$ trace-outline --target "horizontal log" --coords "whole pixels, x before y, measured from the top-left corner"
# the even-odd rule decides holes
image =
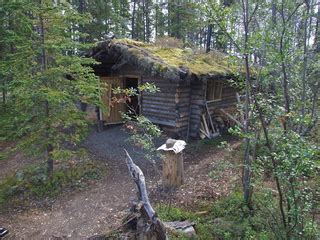
[[[189,93],[193,90],[190,88],[190,86],[182,88],[179,86],[176,88],[177,92],[185,93]]]
[[[188,106],[182,106],[184,107],[180,106],[176,108],[180,113],[185,113],[189,114],[190,110],[190,107]]]
[[[140,95],[147,97],[157,97],[170,98],[175,99],[175,94],[177,93],[173,90],[171,91],[163,91],[154,93],[142,92],[142,94]]]
[[[191,108],[191,115],[198,115],[202,114],[203,110],[202,108]]]
[[[149,112],[162,113],[170,115],[168,116],[173,115],[178,116],[178,114],[179,114],[177,110],[173,110],[167,109],[163,110],[163,109],[145,108],[143,105],[142,109],[145,113]]]
[[[148,100],[151,101],[149,100],[160,102],[166,103],[167,102],[176,103],[174,98],[164,98],[154,96],[152,97],[143,96],[142,94],[142,103],[144,100]]]
[[[152,117],[165,121],[173,121],[175,122],[177,118],[177,116],[170,115],[159,113],[158,114],[150,112],[146,112],[146,114],[144,111],[143,115],[146,117]]]
[[[189,100],[190,98],[190,93],[177,93],[176,92],[175,97],[181,98],[185,98]]]
[[[171,121],[159,119],[155,117],[152,117],[146,116],[151,122],[162,125],[167,126],[174,127],[176,126],[176,122],[175,121]]]
[[[142,83],[151,83],[161,88],[162,87],[171,87],[175,89],[177,89],[179,85],[178,84],[164,81],[159,82],[151,81],[142,81]]]
[[[205,100],[193,100],[192,98],[191,102],[192,106],[193,104],[196,105],[204,105],[205,104]]]
[[[166,107],[178,108],[178,104],[177,104],[174,102],[165,102],[165,103],[161,101],[155,101],[151,99],[143,99],[142,101],[142,105],[146,105],[146,106],[150,104],[151,105],[168,106]]]
[[[175,111],[177,110],[175,106],[176,105],[169,104],[171,105],[167,104],[161,104],[163,105],[155,104],[151,104],[144,102],[143,101],[142,108],[145,109],[158,109],[162,110]]]

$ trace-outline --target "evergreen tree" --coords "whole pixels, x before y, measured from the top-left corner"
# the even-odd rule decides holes
[[[80,141],[87,129],[87,123],[82,112],[77,107],[78,101],[99,105],[100,88],[98,79],[93,73],[89,64],[93,63],[92,59],[84,58],[78,55],[87,46],[77,40],[82,36],[79,32],[75,35],[74,31],[70,31],[70,26],[78,26],[88,21],[66,2],[52,3],[52,1],[42,1],[36,4],[18,4],[16,9],[7,4],[9,14],[18,15],[20,19],[26,19],[22,22],[17,22],[18,26],[13,34],[19,37],[19,41],[14,41],[16,51],[10,55],[10,60],[12,80],[8,101],[12,109],[10,122],[15,127],[14,132],[19,139],[19,147],[38,156],[42,156],[46,159],[49,176],[53,170],[53,159],[66,152],[65,146],[75,145]],[[27,29],[20,33],[19,29]]]
[[[86,39],[87,42],[95,42],[103,39],[106,34],[113,32],[118,38],[129,37],[129,31],[128,27],[130,15],[129,10],[129,4],[128,0],[116,0],[106,1],[100,0],[92,2],[85,0],[73,0],[73,6],[81,12],[80,9],[85,13],[91,15],[92,21],[86,25],[84,30],[87,34]]]
[[[166,24],[167,26],[165,15],[163,11],[163,4],[157,3],[155,3],[154,6],[154,21],[155,37],[163,37],[165,34],[167,29]]]

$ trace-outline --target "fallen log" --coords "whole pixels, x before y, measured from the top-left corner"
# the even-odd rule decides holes
[[[187,221],[180,221],[168,222],[164,222],[164,225],[168,230],[170,232],[174,235],[178,235],[176,234],[178,233],[182,234],[188,237],[194,237],[196,236],[196,232],[194,227],[196,223],[190,222],[186,220]]]

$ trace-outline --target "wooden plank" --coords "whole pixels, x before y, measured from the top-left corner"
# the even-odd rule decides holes
[[[213,131],[214,134],[216,131],[214,126],[213,123],[210,112],[209,111],[207,103],[206,104],[206,108],[209,120],[211,127]]]
[[[205,118],[205,116],[203,113],[202,118],[202,122],[204,126],[204,128],[208,136],[210,136],[210,132]]]

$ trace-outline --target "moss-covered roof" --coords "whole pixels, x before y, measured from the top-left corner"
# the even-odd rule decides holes
[[[116,39],[112,40],[108,40],[103,42],[99,42],[90,55],[95,58],[99,55],[104,52],[104,57],[116,57],[120,62],[127,63],[134,65],[146,74],[156,75],[173,80],[198,79],[207,79],[219,77],[227,77],[236,75],[237,71],[230,63],[228,57],[219,52],[201,53],[197,53],[190,49],[172,48],[159,46],[152,44],[144,43],[128,39]]]

